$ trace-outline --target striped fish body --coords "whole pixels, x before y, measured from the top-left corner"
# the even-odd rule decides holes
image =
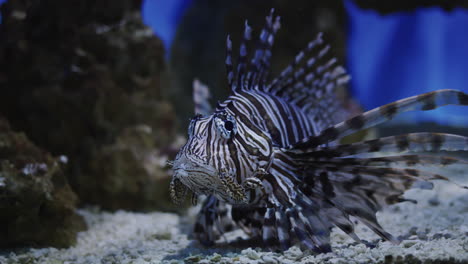
[[[355,218],[386,240],[396,243],[400,242],[380,226],[375,216],[376,212],[387,205],[407,201],[401,196],[411,187],[432,188],[431,179],[448,180],[444,176],[410,168],[416,165],[468,164],[466,161],[444,156],[422,155],[421,151],[428,152],[468,150],[468,138],[451,134],[416,133],[376,139],[349,144],[338,144],[341,138],[391,119],[403,112],[418,110],[424,111],[451,104],[468,105],[468,94],[454,90],[440,90],[403,99],[350,118],[334,91],[348,80],[346,73],[328,53],[329,48],[322,40],[320,35],[309,44],[278,77],[270,81],[267,77],[274,36],[279,27],[279,18],[274,16],[272,11],[266,19],[266,25],[260,33],[256,49],[249,53],[247,47],[251,39],[251,28],[246,24],[235,71],[232,59],[232,44],[228,36],[226,66],[230,96],[211,111],[208,88],[197,81],[194,82],[194,101],[197,114],[190,122],[187,143],[182,147],[173,163],[174,175],[170,186],[172,199],[178,204],[189,191],[195,203],[199,194],[207,195],[194,228],[195,237],[205,245],[211,245],[225,232],[238,228],[243,229],[251,238],[260,238],[266,247],[286,249],[296,242],[305,247],[320,252],[330,252],[330,229],[338,227],[358,242],[362,242],[354,232],[354,224],[349,217]],[[392,154],[384,157],[362,158],[360,154],[377,153],[381,151]]]
[[[196,117],[191,121],[190,136],[188,141],[179,153],[174,164],[176,178],[197,194],[215,194],[221,201],[242,205],[248,204],[253,205],[260,202],[268,195],[263,188],[248,188],[246,179],[255,180],[261,185],[267,171],[276,166],[275,157],[275,152],[304,138],[313,136],[316,129],[311,117],[301,109],[283,99],[271,94],[256,90],[249,91],[239,91],[230,96],[213,114],[207,117]],[[231,137],[219,136],[218,123],[227,117],[233,117],[237,132]],[[239,189],[238,191],[243,193],[241,198],[230,195],[223,190],[230,187]],[[201,170],[184,177],[178,175],[186,172],[189,163]],[[231,185],[225,184],[219,179],[223,172]],[[197,164],[202,163],[203,167]]]

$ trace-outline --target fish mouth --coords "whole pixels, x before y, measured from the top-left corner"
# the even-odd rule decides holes
[[[175,168],[174,170],[173,179],[179,181],[189,189],[193,192],[199,194],[209,194],[212,192],[211,189],[212,185],[217,182],[216,174],[211,174],[205,170],[189,170],[182,168]]]
[[[171,182],[170,183],[170,194],[172,202],[177,205],[180,205],[183,201],[189,189],[177,178],[173,178]]]
[[[197,157],[187,157],[184,155],[180,155],[173,163],[173,175],[171,183],[171,198],[175,203],[179,203],[182,201],[189,190],[196,195],[203,194],[207,195],[211,194],[215,191],[218,180],[217,173],[215,168],[203,162],[196,162],[198,161]]]
[[[188,193],[191,193],[192,199],[192,205],[196,205],[198,195],[208,195],[213,193],[212,189],[204,183],[206,181],[200,181],[199,177],[191,172],[181,168],[176,168],[174,172],[172,180],[170,184],[170,193],[171,199],[174,204],[178,205],[182,203],[185,199]]]
[[[174,173],[171,183],[171,195],[172,199],[176,204],[181,202],[185,197],[188,191],[192,191],[192,198],[197,195],[214,195],[220,200],[232,203],[241,204],[246,203],[247,195],[243,187],[236,182],[232,175],[226,175],[226,172],[221,172],[209,164],[203,163],[198,163],[196,158],[188,157],[181,155],[174,161],[173,166]],[[233,172],[228,173],[232,174]]]

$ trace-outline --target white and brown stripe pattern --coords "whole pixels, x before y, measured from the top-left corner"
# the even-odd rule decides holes
[[[175,172],[170,191],[178,203],[189,189],[198,194],[207,194],[195,226],[195,237],[205,245],[212,245],[223,233],[241,227],[250,237],[262,239],[266,247],[286,249],[296,242],[305,247],[321,253],[330,251],[330,231],[335,225],[358,242],[362,242],[354,232],[354,223],[350,220],[351,216],[359,220],[384,239],[395,243],[399,241],[380,226],[375,215],[378,210],[390,204],[406,201],[402,196],[411,187],[432,188],[431,180],[448,180],[446,177],[416,168],[418,164],[424,167],[455,164],[468,165],[468,162],[450,156],[450,151],[468,150],[468,137],[439,133],[416,133],[380,138],[349,144],[337,144],[338,140],[355,132],[377,125],[405,112],[430,110],[446,105],[468,105],[468,95],[458,90],[440,90],[403,99],[369,111],[346,120],[343,107],[333,92],[350,78],[329,54],[329,49],[320,35],[307,46],[279,76],[268,83],[267,76],[275,34],[279,28],[279,19],[272,11],[266,18],[266,25],[260,32],[255,51],[249,52],[248,46],[252,40],[252,30],[246,21],[236,66],[233,64],[231,39],[227,38],[226,57],[227,81],[231,93],[227,99],[216,106],[213,113],[209,113],[209,93],[197,82],[195,89],[195,102],[198,115],[191,121],[188,140],[174,162]],[[443,156],[427,155],[421,152],[438,153],[444,151]],[[374,153],[373,158],[365,157],[369,153]]]

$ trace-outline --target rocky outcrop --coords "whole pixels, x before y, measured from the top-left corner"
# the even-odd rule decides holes
[[[77,198],[69,186],[64,172],[64,168],[67,161],[65,157],[54,158],[49,154],[36,146],[22,133],[12,132],[6,120],[0,117],[0,247],[21,245],[65,247],[75,244],[77,232],[84,230],[86,226],[81,216],[77,215],[75,209]]]
[[[6,116],[17,131],[24,131],[32,141],[55,155],[65,155],[69,157],[68,175],[70,183],[84,204],[94,204],[106,209],[126,209],[133,210],[172,209],[166,190],[169,176],[163,166],[165,158],[172,154],[171,145],[174,141],[176,124],[174,110],[165,98],[164,88],[161,84],[165,68],[163,43],[143,24],[140,14],[141,0],[100,1],[88,0],[63,1],[59,0],[23,0],[6,2],[1,8],[2,17],[0,51],[0,85],[2,93],[0,97],[0,113]]]

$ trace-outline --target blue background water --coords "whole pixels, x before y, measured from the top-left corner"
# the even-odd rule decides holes
[[[352,76],[351,87],[354,96],[364,105],[367,110],[395,100],[425,92],[441,89],[457,89],[468,92],[468,34],[464,34],[468,29],[468,10],[462,9],[456,9],[450,12],[446,12],[439,8],[422,8],[412,12],[404,12],[381,16],[374,11],[360,9],[350,1],[345,1],[349,19],[347,51],[348,55],[347,61],[349,70]],[[398,120],[407,122],[422,121],[434,121],[440,124],[468,126],[468,108],[460,106],[449,106],[444,108],[426,112],[419,112],[404,114],[405,118]]]
[[[450,12],[446,12],[439,8],[421,8],[411,12],[403,12],[382,16],[371,10],[363,10],[354,5],[353,1],[344,1],[349,18],[348,22],[347,67],[352,76],[351,89],[354,96],[367,110],[401,98],[439,89],[457,89],[468,92],[468,34],[462,34],[468,30],[468,10],[462,9],[456,9]],[[166,49],[170,47],[180,20],[185,10],[194,0],[145,0],[142,11],[144,20],[164,42]],[[431,121],[446,125],[457,125],[468,126],[468,111],[466,107],[450,106],[445,108],[423,113],[419,112],[408,114],[397,120],[401,122]]]

